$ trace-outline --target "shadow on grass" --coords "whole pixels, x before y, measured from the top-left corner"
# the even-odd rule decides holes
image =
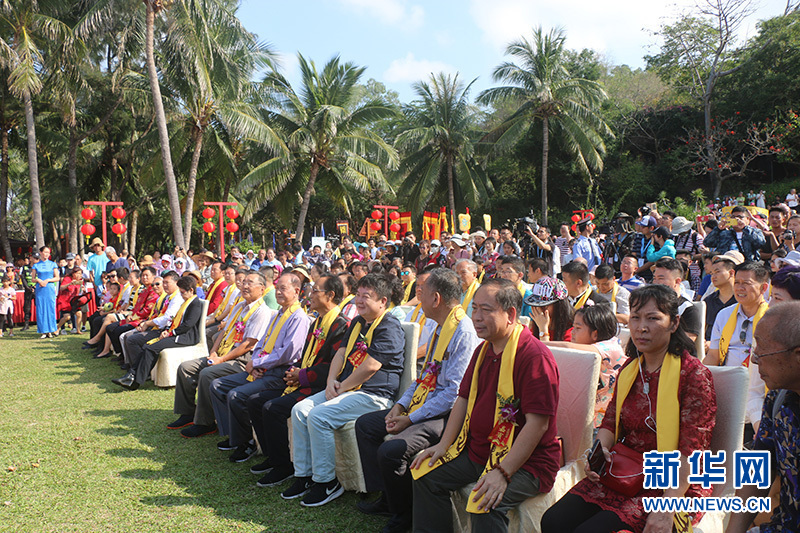
[[[289,482],[273,488],[259,488],[255,484],[259,477],[249,473],[249,468],[264,458],[258,457],[242,464],[232,464],[228,459],[230,452],[221,452],[216,447],[219,434],[193,439],[183,439],[177,430],[168,430],[165,426],[177,416],[165,409],[112,409],[87,411],[85,415],[108,419],[107,427],[95,431],[108,436],[133,436],[147,449],[119,448],[106,450],[109,456],[128,458],[147,458],[155,468],[133,468],[117,473],[121,478],[135,480],[153,480],[166,479],[180,487],[183,494],[151,494],[140,498],[141,504],[159,507],[198,506],[212,508],[218,516],[226,519],[252,522],[268,531],[380,531],[386,519],[369,517],[359,513],[355,507],[361,496],[350,492],[322,508],[308,509],[301,507],[298,500],[285,501],[280,496],[280,491],[288,486]]]

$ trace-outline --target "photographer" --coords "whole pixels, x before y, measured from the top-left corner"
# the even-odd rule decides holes
[[[561,261],[560,250],[555,244],[548,228],[543,226],[534,225],[536,226],[526,225],[524,230],[532,242],[527,259],[539,258],[547,262],[548,266],[548,272],[544,273],[548,276],[555,276],[561,272]]]
[[[620,273],[622,259],[627,255],[631,253],[635,234],[632,229],[633,217],[623,212],[619,212],[612,221],[611,229],[614,233],[606,241],[604,248],[604,262],[613,266],[615,273]]]
[[[787,223],[787,228],[780,237],[780,247],[785,248],[788,252],[800,248],[800,215],[795,215],[790,217]]]
[[[420,256],[420,252],[419,248],[416,244],[415,234],[410,231],[405,233],[400,252],[404,263],[415,263],[416,259]]]

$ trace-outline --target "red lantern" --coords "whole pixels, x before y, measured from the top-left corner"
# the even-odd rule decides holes
[[[113,218],[119,221],[126,216],[126,212],[123,208],[119,207],[117,207],[112,210],[111,214]]]
[[[216,213],[215,210],[209,207],[206,207],[202,212],[202,217],[206,219],[210,219],[214,217]]]
[[[112,232],[118,236],[120,236],[126,232],[126,227],[124,223],[118,222],[112,226]]]
[[[210,221],[208,221],[203,224],[203,229],[209,236],[214,232],[216,228],[214,223]]]
[[[572,231],[576,233],[577,233],[578,229],[577,231],[577,225],[575,224],[574,223],[571,227]]]
[[[593,220],[595,217],[593,213],[588,213],[588,215],[587,215],[589,219],[589,220]]]
[[[400,231],[401,227],[399,224],[395,223],[394,223],[389,226],[390,231],[396,233]]]
[[[372,222],[370,225],[371,230],[375,232],[380,231],[382,227],[382,225],[378,222]]]
[[[230,219],[235,219],[239,217],[239,213],[235,208],[231,208],[226,211],[226,216]],[[238,225],[237,228],[238,230]]]
[[[87,243],[88,241],[90,236],[94,234],[96,230],[94,225],[87,223],[83,225],[82,224],[80,232],[85,236]]]
[[[389,213],[389,216],[390,220],[395,221],[399,219],[400,218],[400,214],[396,211],[392,211],[394,212]]]
[[[376,219],[376,220],[382,218],[383,214],[381,211],[376,209],[371,212],[371,218]]]
[[[226,224],[226,228],[228,232],[232,234],[239,230],[239,225],[235,222],[231,221]],[[238,217],[238,212],[237,215]]]
[[[88,208],[84,208],[81,212],[81,216],[83,219],[88,221],[91,220],[96,216],[96,212],[91,208],[87,207]]]
[[[576,214],[574,214],[573,216],[572,214],[571,220],[576,223],[581,219],[580,215]]]

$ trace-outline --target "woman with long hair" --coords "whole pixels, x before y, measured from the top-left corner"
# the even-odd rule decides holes
[[[570,533],[574,531],[611,532],[622,530],[672,533],[674,517],[672,513],[645,513],[643,505],[643,497],[703,497],[711,494],[711,487],[706,489],[688,483],[688,458],[695,450],[708,450],[716,416],[716,399],[711,372],[693,355],[694,345],[682,328],[678,311],[678,298],[674,291],[664,286],[650,285],[632,291],[630,299],[630,323],[631,339],[625,349],[629,359],[620,371],[613,396],[597,435],[605,456],[605,466],[601,476],[586,466],[587,477],[576,485],[543,515],[542,533]],[[643,474],[638,466],[625,470],[627,487],[636,493],[631,496],[623,494],[620,480],[622,471],[613,476],[612,454],[622,453],[633,458],[651,450],[680,452],[680,468],[676,488],[662,489],[642,489]],[[697,522],[699,514],[690,518]]]

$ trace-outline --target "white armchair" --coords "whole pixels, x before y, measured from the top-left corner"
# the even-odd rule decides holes
[[[158,360],[151,372],[151,376],[156,386],[166,388],[175,386],[177,378],[177,369],[182,362],[203,357],[207,357],[209,354],[206,342],[206,329],[201,322],[199,329],[199,339],[198,343],[192,346],[188,346],[164,349],[161,352]],[[202,300],[203,304],[202,322],[204,322],[207,313],[209,302],[206,300]]]

